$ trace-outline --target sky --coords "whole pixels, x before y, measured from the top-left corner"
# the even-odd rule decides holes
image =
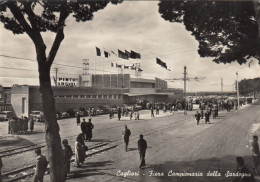
[[[74,77],[79,74],[83,74],[82,64],[84,59],[90,59],[90,69],[96,69],[96,73],[119,73],[119,70],[111,67],[111,62],[120,64],[131,65],[137,60],[124,60],[112,55],[109,59],[102,57],[97,57],[95,47],[99,47],[103,51],[113,51],[117,53],[118,49],[123,50],[132,50],[141,54],[142,58],[140,61],[142,70],[142,78],[152,78],[157,77],[163,79],[183,78],[184,66],[186,65],[189,78],[199,77],[200,78],[205,77],[199,81],[193,81],[191,80],[187,82],[187,91],[195,92],[198,91],[220,91],[221,87],[220,82],[223,77],[224,91],[233,91],[236,78],[236,72],[238,72],[238,80],[259,77],[259,73],[260,68],[255,60],[249,67],[248,64],[240,65],[238,63],[224,64],[217,64],[211,61],[214,58],[200,58],[197,52],[198,47],[198,43],[192,35],[185,28],[181,23],[171,23],[163,20],[158,12],[158,1],[125,1],[118,5],[108,4],[106,8],[95,13],[92,21],[77,23],[71,15],[67,20],[65,30],[65,37],[59,49],[52,68],[52,75],[54,75],[54,68],[59,68],[58,75],[61,76]],[[15,84],[39,85],[38,74],[37,70],[36,57],[35,49],[31,40],[26,34],[20,35],[15,35],[11,32],[7,30],[0,23],[0,85],[7,86],[11,86]],[[41,33],[47,46],[47,54],[56,35],[53,32]],[[183,80],[179,80],[172,82],[168,82],[168,86],[174,88],[183,88]],[[156,56],[164,62],[170,67],[171,71],[161,68],[156,62]],[[29,59],[32,61],[5,57],[2,56],[10,56]],[[61,66],[63,65],[70,65],[75,67]],[[128,70],[123,73],[130,73]]]

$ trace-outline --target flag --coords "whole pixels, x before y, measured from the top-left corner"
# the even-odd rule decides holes
[[[161,66],[167,69],[167,66],[165,62],[162,62]]]
[[[104,51],[104,54],[107,59],[110,55],[107,51]]]
[[[162,65],[162,61],[158,58],[156,58],[156,63],[160,65]]]
[[[126,53],[128,57],[131,58],[131,53],[129,51],[125,50],[125,55]]]
[[[131,56],[130,57],[134,59],[141,59],[141,54],[131,50]]]
[[[101,52],[99,48],[96,47],[96,52],[97,56],[101,56]]]
[[[116,56],[118,55],[113,51],[110,52]]]
[[[128,61],[129,58],[127,54],[119,50],[118,51],[118,57],[119,57],[123,59],[127,59]]]
[[[114,67],[114,63],[111,62],[111,67]]]
[[[138,71],[144,71],[140,68],[138,68]]]

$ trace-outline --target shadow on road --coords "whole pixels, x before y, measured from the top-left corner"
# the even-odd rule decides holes
[[[103,175],[103,173],[98,171],[101,170],[113,170],[113,168],[108,168],[104,169],[105,166],[108,166],[113,164],[113,162],[111,161],[103,161],[99,162],[87,162],[80,167],[81,168],[75,168],[77,169],[73,171],[68,175],[68,179],[80,178],[89,176],[102,175]]]
[[[236,177],[230,176],[226,176],[229,172],[234,173],[236,172],[236,156],[226,156],[222,158],[218,158],[202,159],[194,161],[169,161],[161,164],[153,165],[149,165],[147,160],[147,166],[141,172],[146,174],[140,177],[142,181],[154,181],[159,182],[157,181],[164,182],[194,182],[235,182]],[[253,165],[253,161],[252,156],[242,156],[244,159],[246,167],[253,172],[252,169]],[[196,176],[184,176],[180,177],[180,173],[192,174],[193,173],[198,175]],[[163,173],[163,176],[157,176]],[[201,175],[198,176],[199,172]],[[153,174],[153,176],[149,175]]]

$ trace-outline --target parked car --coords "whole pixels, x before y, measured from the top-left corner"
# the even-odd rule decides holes
[[[113,113],[117,113],[117,107],[118,106],[114,105],[110,108],[112,108]]]
[[[61,114],[61,118],[69,118],[70,116],[71,115],[67,112],[62,112]]]
[[[109,106],[101,106],[97,107],[101,109],[102,111],[103,109],[103,114],[109,114],[110,110]]]
[[[29,116],[33,118],[35,120],[40,122],[44,122],[45,118],[44,120],[44,116],[43,112],[39,111],[31,111],[30,115]]]
[[[65,112],[67,113],[71,116],[69,117],[75,117],[76,111],[75,113],[75,109],[69,109]]]
[[[96,113],[96,115],[102,115],[104,113],[102,109],[97,107],[95,107]]]
[[[0,114],[0,121],[4,121],[9,119],[10,118],[15,116],[15,114],[11,111],[2,111]]]

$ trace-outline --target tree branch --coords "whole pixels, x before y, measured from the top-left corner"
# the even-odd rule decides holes
[[[49,66],[51,66],[53,62],[58,50],[61,43],[64,38],[64,31],[65,21],[66,19],[69,15],[69,11],[67,9],[67,0],[64,0],[62,3],[60,10],[60,15],[58,23],[58,28],[56,36],[51,49],[48,56],[47,61]]]
[[[36,22],[35,22],[37,18],[33,11],[32,12],[31,6],[32,2],[25,2],[24,5],[26,14],[27,14],[31,25],[33,30],[35,30],[33,31],[37,30],[37,26]]]

